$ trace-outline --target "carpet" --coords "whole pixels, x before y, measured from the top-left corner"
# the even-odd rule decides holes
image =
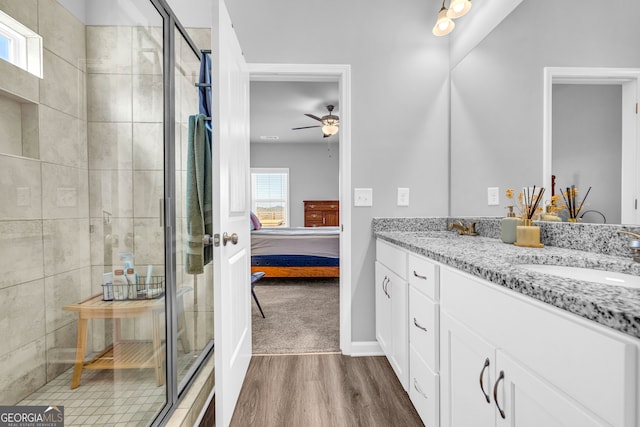
[[[264,278],[255,284],[255,292],[267,318],[262,317],[254,301],[252,300],[252,331],[253,354],[276,354],[299,353],[334,352],[339,351],[339,279],[316,278]]]

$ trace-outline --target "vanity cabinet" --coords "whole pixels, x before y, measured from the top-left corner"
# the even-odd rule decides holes
[[[441,426],[481,426],[609,426],[635,427],[637,362],[637,343],[623,335],[497,286],[491,283],[444,266],[441,272]]]
[[[377,245],[377,256],[375,276],[376,286],[375,296],[376,316],[376,337],[383,351],[405,390],[408,389],[409,372],[408,359],[408,327],[407,323],[408,299],[408,284],[406,280],[406,262],[407,254],[402,250],[378,240]]]

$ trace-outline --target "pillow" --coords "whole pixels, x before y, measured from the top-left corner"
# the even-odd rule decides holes
[[[256,215],[251,211],[250,214],[251,223],[252,227],[251,229],[254,230],[260,230],[262,227],[262,225],[260,221]]]

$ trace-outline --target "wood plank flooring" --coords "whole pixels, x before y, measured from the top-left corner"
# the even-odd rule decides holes
[[[405,427],[424,426],[385,357],[350,357],[337,354],[305,354],[298,355],[254,356],[250,364],[231,423],[231,427],[274,427],[293,426],[315,427],[354,426],[379,427],[401,426]]]

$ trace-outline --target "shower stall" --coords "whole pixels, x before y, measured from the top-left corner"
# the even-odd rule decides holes
[[[65,425],[155,425],[170,413],[196,374],[213,352],[213,274],[211,262],[198,274],[188,273],[185,266],[187,231],[185,200],[190,115],[198,114],[200,61],[211,42],[211,28],[183,28],[164,0],[121,0],[110,2],[68,0],[0,1],[0,230],[0,251],[3,267],[0,282],[0,405],[53,406],[64,407]],[[41,58],[41,76],[15,62],[20,52],[3,55],[4,34],[17,34],[15,45],[9,36],[7,47],[24,50],[25,59]],[[119,294],[113,274],[119,270],[125,273],[128,293]],[[24,47],[17,42],[21,34],[26,37]]]

